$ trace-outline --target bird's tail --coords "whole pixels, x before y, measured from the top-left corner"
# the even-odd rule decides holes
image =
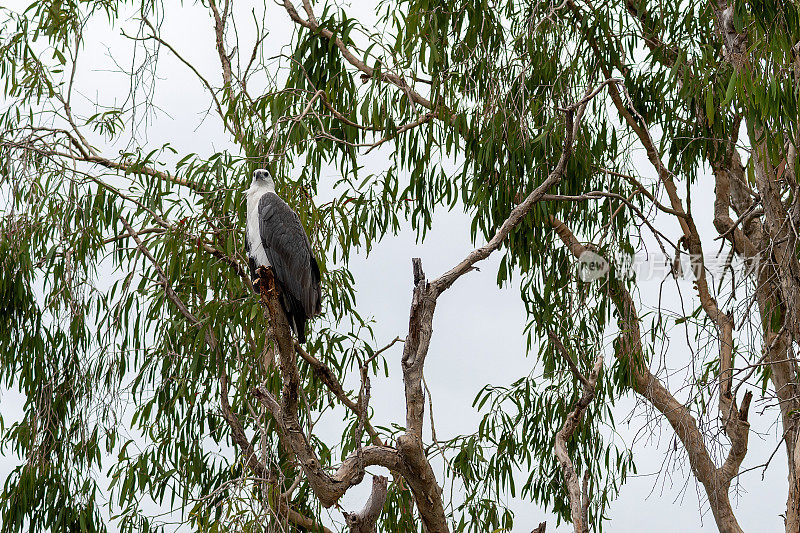
[[[293,320],[294,324],[294,328],[297,335],[298,341],[300,344],[304,344],[306,341],[305,329],[305,325],[306,319],[300,316],[295,315]]]
[[[302,303],[291,295],[281,287],[281,301],[289,323],[291,328],[297,336],[298,342],[302,344],[306,342],[305,325],[307,318]]]

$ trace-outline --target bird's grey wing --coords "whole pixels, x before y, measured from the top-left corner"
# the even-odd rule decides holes
[[[276,277],[295,299],[302,303],[307,316],[316,315],[319,305],[312,295],[319,292],[319,281],[315,283],[312,265],[313,258],[307,236],[298,216],[280,197],[273,193],[267,193],[262,196],[259,206],[260,232],[263,246]]]

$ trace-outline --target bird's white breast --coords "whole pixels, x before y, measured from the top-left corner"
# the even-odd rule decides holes
[[[252,186],[247,192],[247,236],[249,248],[249,254],[253,259],[257,266],[271,266],[264,249],[261,237],[260,230],[259,204],[262,196],[271,191],[266,187],[262,187]]]

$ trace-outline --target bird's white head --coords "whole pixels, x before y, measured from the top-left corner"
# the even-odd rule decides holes
[[[273,178],[268,170],[264,169],[258,169],[254,171],[251,185],[251,189],[260,189],[264,188],[274,192],[275,190],[275,184]]]

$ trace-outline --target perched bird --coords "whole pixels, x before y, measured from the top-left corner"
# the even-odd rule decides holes
[[[280,293],[280,299],[290,325],[294,330],[300,343],[306,342],[305,325],[307,320],[321,312],[320,272],[307,235],[298,216],[283,199],[276,194],[273,178],[267,170],[259,169],[254,172],[250,188],[246,190],[247,206],[246,248],[252,279],[256,282],[259,266],[271,267]]]

